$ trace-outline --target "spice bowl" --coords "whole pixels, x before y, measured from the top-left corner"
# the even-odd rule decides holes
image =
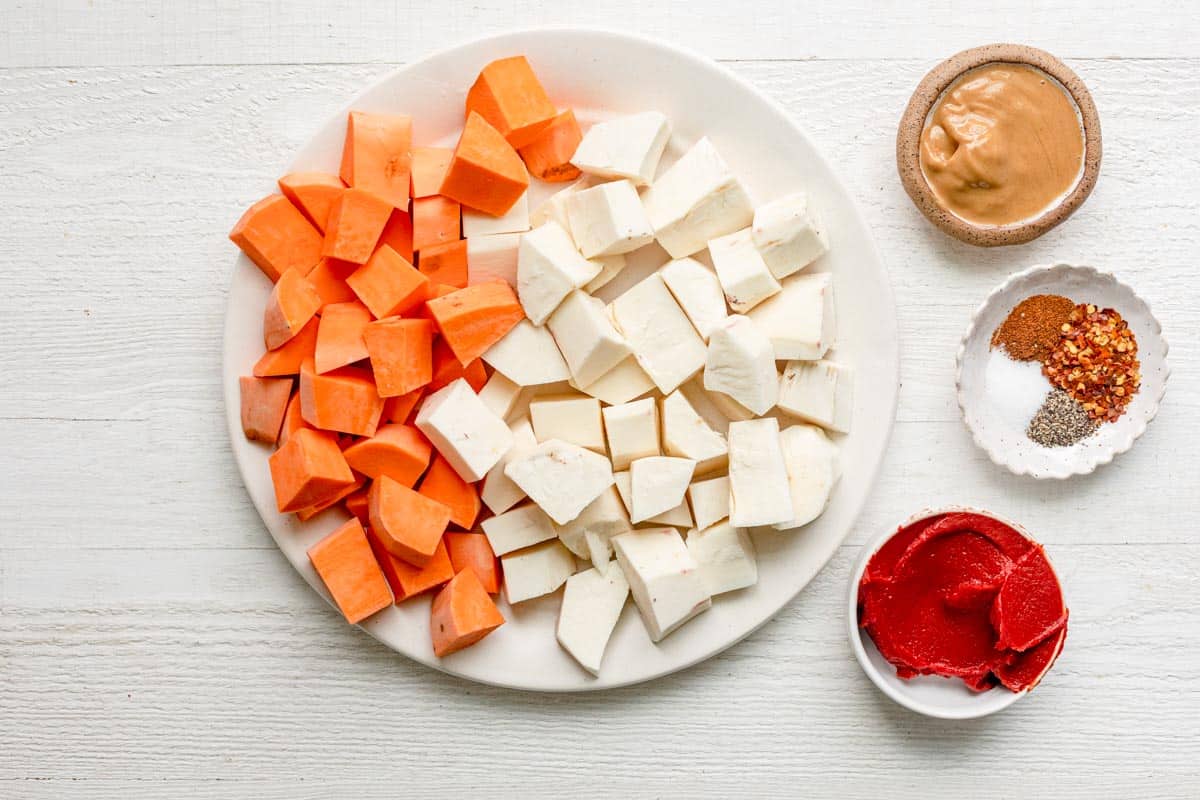
[[[1160,325],[1145,302],[1129,287],[1110,274],[1092,268],[1059,263],[1035,266],[1013,275],[987,297],[971,319],[957,354],[956,391],[963,418],[976,443],[996,463],[1019,475],[1061,479],[1089,473],[1130,448],[1156,414],[1168,380],[1167,347]],[[1035,295],[1058,295],[1102,308],[1113,308],[1124,318],[1137,341],[1141,384],[1119,419],[1098,425],[1092,434],[1067,446],[1043,446],[1026,435],[1027,421],[1005,410],[1011,405],[1001,399],[1017,383],[1036,380],[1040,366],[1031,361],[1032,370],[994,371],[992,335],[1020,302]]]
[[[981,692],[970,690],[961,680],[933,675],[921,675],[907,679],[901,678],[875,645],[871,636],[859,623],[859,588],[872,557],[890,540],[908,527],[937,516],[963,512],[991,518],[1013,529],[1027,539],[1034,540],[1022,526],[990,512],[963,506],[924,509],[895,526],[884,529],[865,546],[850,576],[848,596],[848,631],[851,647],[863,671],[879,690],[896,703],[914,712],[939,719],[962,720],[984,717],[1007,708],[1028,694],[1036,686],[1020,691],[1011,691],[999,685]]]

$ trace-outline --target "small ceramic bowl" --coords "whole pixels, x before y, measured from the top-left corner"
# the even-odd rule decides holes
[[[932,675],[903,679],[898,676],[895,669],[879,652],[870,636],[858,623],[858,588],[871,557],[901,529],[929,517],[949,513],[971,513],[989,517],[1009,526],[1027,538],[1033,539],[1024,528],[1011,521],[990,512],[963,506],[950,506],[937,509],[926,509],[905,520],[900,524],[884,530],[864,547],[858,562],[851,574],[848,597],[848,629],[850,644],[862,669],[874,684],[893,701],[917,713],[940,719],[963,720],[986,716],[1009,707],[1031,691],[1014,692],[999,685],[984,692],[971,691],[961,680]]]
[[[1093,268],[1060,264],[1034,266],[1010,277],[1005,283],[991,293],[975,313],[958,349],[956,379],[957,397],[963,418],[976,443],[996,463],[1019,475],[1061,479],[1089,473],[1130,448],[1157,413],[1170,371],[1166,359],[1168,348],[1159,323],[1145,302],[1110,273],[1103,273]],[[991,351],[991,335],[1020,301],[1037,294],[1058,294],[1080,303],[1085,302],[1116,309],[1126,320],[1137,341],[1141,370],[1141,387],[1119,420],[1101,425],[1096,432],[1072,446],[1051,448],[1038,445],[1026,436],[1024,428],[993,412],[986,393],[986,367]]]
[[[900,122],[896,143],[897,166],[903,186],[918,209],[934,224],[946,233],[965,242],[980,246],[999,246],[1021,244],[1037,238],[1062,222],[1074,212],[1090,194],[1098,178],[1102,153],[1102,140],[1098,113],[1090,94],[1084,83],[1069,67],[1049,53],[1036,48],[1013,44],[991,44],[962,51],[941,63],[928,73],[915,90]],[[1084,133],[1084,161],[1082,173],[1074,188],[1059,203],[1033,219],[1002,226],[983,226],[966,221],[946,209],[936,198],[925,177],[920,164],[920,141],[931,112],[946,90],[965,73],[982,66],[1000,63],[1029,65],[1050,76],[1069,94],[1077,109]]]

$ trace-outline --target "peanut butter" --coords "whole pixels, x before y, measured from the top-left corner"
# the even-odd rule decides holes
[[[922,172],[938,202],[955,215],[971,223],[984,226],[1004,226],[1034,219],[1055,206],[1078,183],[1083,167],[1084,135],[1078,112],[1070,96],[1054,79],[1030,66],[996,62],[964,73],[939,99],[921,135],[920,158]]]

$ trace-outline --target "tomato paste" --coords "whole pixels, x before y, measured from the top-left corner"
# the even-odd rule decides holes
[[[870,559],[859,587],[859,622],[902,679],[931,674],[962,679],[972,690],[983,691],[999,684],[1014,692],[1032,689],[1055,661],[1066,637],[1067,612],[1058,580],[1040,545],[998,520],[975,513],[949,513],[926,518],[898,530]]]

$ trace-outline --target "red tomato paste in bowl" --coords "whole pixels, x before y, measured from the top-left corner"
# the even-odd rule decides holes
[[[1068,614],[1058,580],[1041,546],[1007,524],[981,513],[955,512],[926,517],[898,530],[870,559],[858,587],[859,622],[901,678],[933,674],[962,680],[973,690],[984,691],[1000,685],[1016,693],[1034,688],[1053,664],[1065,640]]]

